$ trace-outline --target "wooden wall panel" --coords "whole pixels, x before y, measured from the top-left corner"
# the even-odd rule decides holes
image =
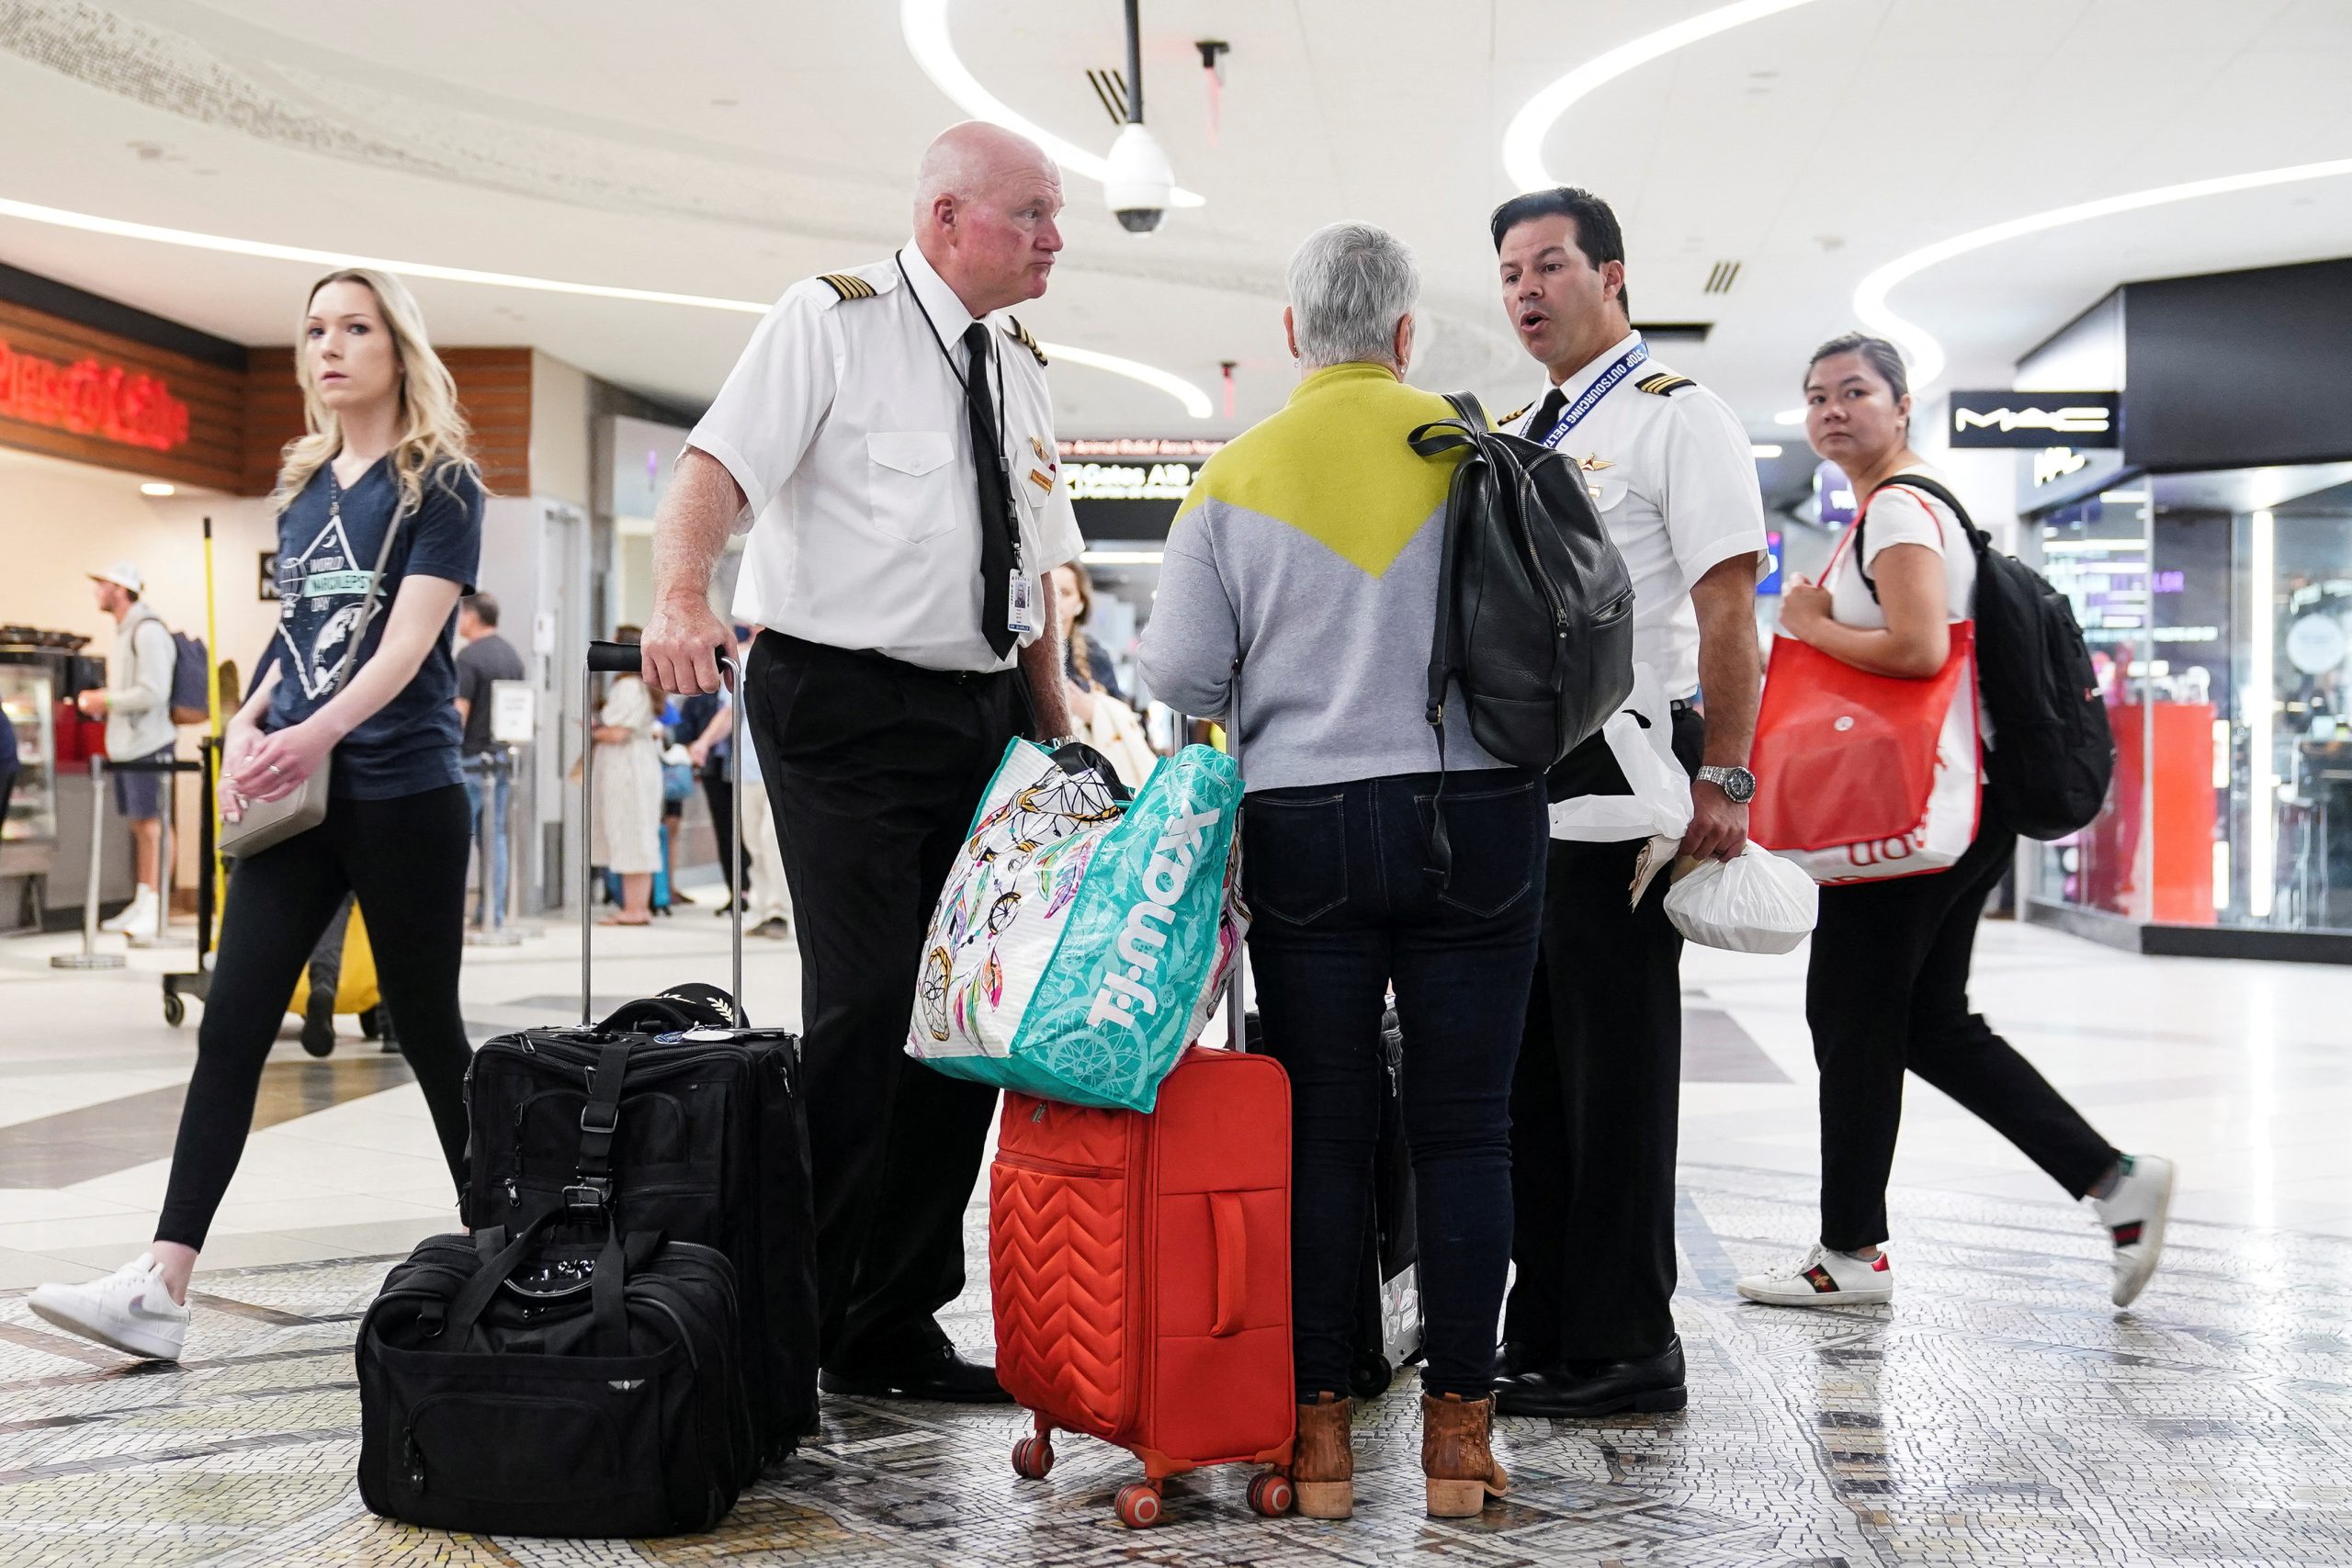
[[[530,494],[531,351],[526,348],[443,348],[440,355],[456,380],[461,406],[473,428],[475,451],[488,489],[500,495]],[[294,373],[293,351],[286,347],[251,350],[244,400],[244,436],[240,489],[246,494],[266,494],[273,487],[283,446],[303,433],[302,401]]]
[[[14,354],[67,367],[89,358],[156,378],[189,412],[187,440],[167,451],[0,415],[0,445],[159,479],[232,491],[239,489],[243,475],[244,380],[236,371],[0,300],[0,337]]]

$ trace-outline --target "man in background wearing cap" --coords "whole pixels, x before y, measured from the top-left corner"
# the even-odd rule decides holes
[[[122,561],[92,575],[97,605],[118,622],[106,689],[82,692],[76,701],[85,716],[106,717],[106,750],[109,764],[172,758],[176,741],[170,704],[176,657],[175,641],[163,619],[141,600],[144,580],[136,564]],[[159,930],[161,815],[165,776],[156,773],[117,773],[113,777],[117,806],[132,829],[138,886],[133,902],[104,925],[107,931],[151,933]]]

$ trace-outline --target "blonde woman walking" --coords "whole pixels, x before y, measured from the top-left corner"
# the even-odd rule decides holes
[[[307,296],[296,357],[309,434],[287,446],[277,485],[279,619],[250,696],[227,726],[220,787],[223,817],[237,821],[247,804],[280,799],[327,769],[331,803],[321,825],[237,861],[162,1214],[149,1252],[104,1279],[37,1288],[28,1304],[48,1323],[137,1357],[177,1360],[188,1325],[187,1285],[210,1223],[242,1156],[262,1070],[302,966],[346,895],[356,893],[376,931],[379,981],[455,1179],[461,1179],[466,1132],[462,1088],[469,1050],[457,1000],[470,824],[461,777],[451,633],[458,598],[475,585],[483,497],[452,379],[428,342],[415,300],[392,276],[349,269],[322,278]],[[355,638],[358,654],[339,685],[336,676]]]

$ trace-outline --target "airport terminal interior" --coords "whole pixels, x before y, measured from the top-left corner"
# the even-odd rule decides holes
[[[1657,1563],[1677,1568],[2281,1568],[2352,1562],[2352,0],[21,0],[0,7],[0,1565]],[[603,1017],[690,981],[736,992],[734,1022],[789,1032],[806,1088],[804,996],[839,995],[855,815],[817,818],[814,762],[740,775],[773,719],[758,661],[745,699],[700,706],[587,667],[592,643],[653,641],[700,487],[733,485],[713,525],[707,611],[808,659],[799,697],[888,680],[975,716],[1018,654],[959,665],[884,652],[935,634],[939,561],[1009,648],[1024,604],[1023,542],[1084,568],[1071,730],[1145,784],[1104,821],[1178,788],[1180,751],[1230,742],[1177,699],[1152,623],[1233,475],[1327,370],[1283,321],[1322,308],[1301,267],[1326,225],[1353,221],[1409,249],[1419,289],[1404,379],[1492,413],[1535,403],[1583,360],[1551,369],[1544,311],[1596,310],[1588,395],[1531,431],[1571,459],[1609,536],[1655,497],[1656,545],[1686,538],[1665,473],[1681,451],[1612,434],[1713,407],[1757,560],[1706,636],[1750,632],[1778,672],[1821,614],[1868,468],[1807,388],[1810,355],[1848,333],[1876,339],[1907,381],[1908,446],[2080,629],[2082,710],[2098,717],[2105,795],[1991,867],[1962,1012],[1979,1015],[2127,1157],[2079,1199],[1916,1071],[1903,1085],[1882,1258],[1825,1235],[1823,998],[1849,957],[1802,931],[1679,950],[1679,1131],[1657,1239],[1671,1256],[1672,1395],[1593,1415],[1491,1416],[1510,1483],[1442,1515],[1422,1435],[1431,1205],[1405,1259],[1374,1202],[1366,1284],[1383,1342],[1358,1366],[1351,1518],[1294,1511],[1306,1447],[1192,1456],[1138,1505],[1148,1443],[1058,1432],[1041,1477],[1022,1404],[951,1402],[829,1380],[784,1456],[741,1483],[731,1506],[660,1532],[565,1529],[517,1481],[454,1522],[361,1491],[383,1388],[401,1366],[358,1353],[388,1274],[461,1227],[428,1093],[433,1026],[401,1026],[421,950],[462,952],[453,984],[466,1044]],[[461,410],[480,484],[454,656],[422,631],[410,738],[370,756],[422,767],[473,817],[458,900],[454,798],[444,798],[447,897],[362,899],[288,999],[252,1102],[250,1131],[187,1283],[186,1344],[137,1355],[61,1320],[42,1292],[163,1273],[119,1273],[182,1213],[198,1145],[233,1148],[218,1074],[198,1077],[237,887],[305,837],[226,856],[220,811],[292,748],[243,750],[239,711],[334,696],[371,604],[362,482],[330,461],[362,407],[317,332],[321,277],[382,307],[410,408]],[[1038,271],[971,320],[1003,375],[958,369],[956,341],[877,337],[900,287],[917,303],[976,298],[926,246],[967,184],[927,184],[940,145],[1023,149],[1059,194],[1014,213]],[[926,1180],[944,1228],[963,1202],[964,1283],[938,1325],[975,1367],[1039,1351],[1009,1325],[1006,1202],[944,1138],[889,1143],[893,1180],[864,1223],[891,1238]],[[1563,223],[1593,292],[1534,312],[1490,215],[1523,193],[1587,190],[1614,210],[1623,254],[1596,255],[1592,208]],[[864,1105],[837,1087],[796,1113],[800,1209],[756,1216],[815,1299],[842,1132]],[[1240,1201],[1213,1193],[1170,1298],[1241,1312]],[[1937,798],[1902,818],[1925,856],[1952,768],[1970,803],[1948,867],[2017,786],[1942,752],[1954,697],[1922,734]],[[1055,1101],[1027,1035],[949,1070],[1038,1094],[1034,1115],[1142,1127],[1133,1100]],[[907,935],[906,1006],[916,1043],[947,1038],[962,923],[932,954]],[[351,750],[322,824],[367,874],[423,882],[427,837],[351,837]],[[1252,966],[1221,1003],[1203,958],[1191,1031],[1209,1049],[1265,996]],[[1564,1288],[1606,1313],[1636,1266],[1572,1239]],[[1168,1030],[1138,955],[1088,1026]],[[1142,1310],[1074,1287],[1041,1353],[1075,1358],[1090,1314]],[[1143,1402],[1240,1400],[1215,1362],[1157,1378]],[[1741,710],[1668,672],[1604,704]],[[988,971],[956,994],[952,1023],[1045,985]],[[1554,990],[1630,983],[1544,937]],[[1803,1260],[1820,1300],[1768,1305],[1755,1280]],[[1683,821],[1739,786],[1671,770]],[[528,1450],[531,1398],[496,1393],[498,1442]],[[1207,950],[1235,931],[1216,878],[1202,879]],[[620,1211],[542,1177],[559,1218]],[[1864,400],[1905,389],[1849,344]],[[1004,492],[972,464],[974,434],[994,428]],[[1445,1019],[1407,1061],[1448,1071]],[[1410,645],[1417,737],[1422,625],[1385,628]],[[649,1233],[629,1270],[659,1269],[670,1248]]]

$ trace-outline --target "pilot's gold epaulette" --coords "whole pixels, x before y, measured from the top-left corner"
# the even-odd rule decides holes
[[[1669,396],[1682,389],[1697,386],[1693,380],[1670,372],[1663,371],[1648,377],[1637,382],[1638,390],[1656,395]]]
[[[1005,333],[1030,352],[1041,367],[1047,365],[1047,357],[1031,333],[1016,319],[1008,316],[1006,320]]]
[[[1493,427],[1498,431],[1507,430],[1527,415],[1530,410],[1534,407],[1534,400],[1531,401],[1510,412],[1499,416],[1495,420]]]
[[[874,285],[857,275],[835,273],[820,276],[818,280],[831,288],[842,301],[876,298],[877,291]]]

